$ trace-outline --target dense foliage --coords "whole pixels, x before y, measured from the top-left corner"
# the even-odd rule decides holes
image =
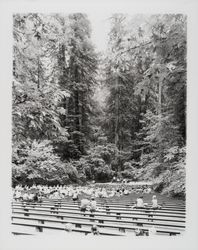
[[[136,170],[136,176],[141,179],[154,180],[156,184],[156,189],[168,193],[175,195],[185,193],[185,146],[186,136],[185,131],[186,113],[186,18],[182,15],[167,15],[145,16],[137,15],[131,20],[122,15],[115,14],[112,18],[112,27],[109,40],[109,53],[107,56],[107,63],[106,84],[109,88],[110,95],[107,99],[107,106],[105,124],[108,128],[106,131],[110,141],[114,141],[119,150],[123,150],[129,153],[134,166]]]
[[[103,55],[97,54],[91,41],[91,27],[87,15],[78,13],[69,15],[55,14],[47,15],[31,13],[27,14],[15,14],[13,18],[13,36],[14,40],[13,55],[13,107],[12,111],[13,123],[12,131],[13,135],[13,184],[20,183],[84,183],[91,180],[102,182],[110,181],[113,176],[135,180],[149,180],[154,181],[156,190],[173,195],[185,196],[185,158],[186,136],[186,17],[182,15],[141,15],[129,16],[115,13],[112,17],[107,50]]]

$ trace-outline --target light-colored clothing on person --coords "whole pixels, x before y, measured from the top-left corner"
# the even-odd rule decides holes
[[[90,205],[90,201],[87,199],[82,199],[81,202],[80,208],[81,206],[81,208],[85,208]]]
[[[144,207],[144,203],[142,198],[137,198],[137,201],[136,206],[139,207]]]
[[[90,203],[90,209],[92,210],[96,210],[97,209],[97,205],[95,200],[92,200]]]

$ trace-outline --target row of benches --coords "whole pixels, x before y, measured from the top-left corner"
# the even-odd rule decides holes
[[[116,203],[120,204],[128,202],[135,202],[136,200],[139,196],[135,196],[131,194],[130,195],[118,197],[99,198],[97,196],[96,200],[101,202],[104,201],[108,203],[112,203],[112,204]],[[173,200],[168,198],[160,197],[158,195],[158,201],[159,203],[163,203],[166,205],[171,205],[175,206],[181,205],[185,206],[185,201],[179,200]],[[144,202],[148,202],[147,203],[151,202],[153,194],[149,196],[144,196]],[[67,197],[60,199],[50,199],[53,200],[57,200],[66,201],[71,200],[71,197],[67,196]],[[79,194],[80,199],[85,197],[89,198],[91,196],[81,194],[80,196]],[[44,200],[49,200],[48,198],[44,198]]]
[[[80,221],[82,222],[71,220],[73,219],[62,221],[46,219],[32,218],[28,218],[31,222],[33,220],[37,221],[37,223],[33,223],[29,222],[29,223],[22,221],[24,222],[12,222],[12,225],[25,226],[29,227],[33,227],[37,230],[35,231],[43,232],[43,229],[47,228],[50,229],[50,228],[54,230],[56,229],[65,230],[65,226],[60,224],[72,223],[76,227],[71,230],[74,232],[79,231],[84,232],[91,233],[91,228],[94,222],[90,222]],[[102,230],[100,230],[100,234],[111,235],[127,235],[122,233],[130,232],[134,232],[137,228],[139,228],[145,232],[149,232],[149,228],[148,227],[144,227],[140,225],[132,226],[122,225],[110,224],[94,223],[95,224],[101,229],[102,227]],[[181,234],[182,230],[177,230],[166,228],[156,228],[156,232],[161,234],[176,235]],[[104,232],[103,228],[108,229],[106,228],[113,229],[117,229],[118,231],[119,232],[112,231],[108,231]],[[49,225],[43,224],[46,222],[55,222],[59,224],[61,225],[57,225],[47,224]],[[87,226],[87,228],[82,228],[82,226]],[[27,217],[26,220],[27,221]]]
[[[146,216],[146,214],[142,213],[141,216],[134,216],[135,214],[127,217],[127,219],[131,218],[134,220],[135,217],[135,220],[142,219],[150,221],[161,221],[172,222],[173,226],[184,227],[182,224],[182,226],[175,224],[176,223],[185,223],[185,221],[183,220],[175,220],[168,218],[170,219],[164,218],[162,221],[162,218],[154,218],[154,216],[158,216],[158,214],[150,214]],[[28,212],[34,211],[39,213],[40,211],[40,214],[45,213],[58,214],[62,213],[63,214],[69,214],[71,215],[70,211],[67,213],[67,211],[61,211],[57,209],[43,209],[21,208],[20,207],[18,208],[13,210],[13,212],[25,212],[23,213],[27,216]],[[94,217],[95,216],[101,216],[105,217],[104,214],[100,213],[90,213],[90,216]],[[116,213],[116,219],[120,219],[124,217],[120,214],[122,213]],[[79,211],[79,212],[74,215],[86,216],[85,215],[87,214],[83,212],[83,213]],[[145,222],[145,224],[149,224],[151,223]],[[131,223],[131,219],[129,222]],[[109,215],[105,216],[108,217],[108,216]],[[126,219],[126,217],[124,218]],[[160,223],[159,225],[161,225]]]
[[[98,207],[98,208],[100,212],[104,212],[110,214],[114,212],[117,213],[119,212],[123,214],[130,214],[136,211],[143,211],[146,213],[154,213],[171,215],[176,216],[185,216],[185,211],[180,211],[168,209],[164,208],[165,209],[160,209],[144,208],[146,209],[138,208],[133,209],[131,208],[122,208],[103,206]],[[24,204],[26,203],[21,204],[13,203],[13,205],[12,207],[17,209],[17,207],[23,206],[23,207],[27,206],[30,208],[44,208],[48,209],[48,208],[52,209],[63,210],[79,210],[79,208],[78,204],[70,205],[53,204],[49,204],[45,205],[44,203],[36,204]]]
[[[57,209],[43,210],[35,208],[33,209],[28,209],[21,207],[21,211],[14,209],[12,219],[17,220],[33,221],[37,221],[37,224],[40,223],[43,225],[47,223],[71,223],[75,225],[75,227],[89,226],[90,228],[93,223],[97,223],[98,226],[104,228],[118,229],[118,230],[123,232],[134,231],[137,227],[141,227],[144,231],[148,231],[149,227],[153,226],[157,227],[157,233],[160,233],[172,235],[180,234],[185,227],[185,220],[175,220],[175,221],[165,218],[155,218],[156,214],[147,215],[141,212],[141,216],[134,215],[126,217],[121,215],[119,212],[114,215],[107,215],[100,213],[94,213],[87,212],[82,214],[79,210],[78,212],[72,211],[60,211]],[[21,224],[21,222],[16,222],[20,225],[24,224],[24,222]],[[29,226],[34,225],[36,224],[28,223]]]
[[[49,231],[63,231],[65,228],[65,224],[70,223],[73,225],[73,232],[79,233],[90,234],[92,225],[95,224],[98,226],[101,235],[121,236],[130,235],[138,228],[146,234],[148,235],[149,229],[154,226],[156,230],[157,234],[170,235],[178,235],[185,232],[185,203],[181,201],[172,201],[161,196],[157,199],[159,204],[163,205],[162,209],[158,210],[151,209],[150,198],[153,197],[148,195],[144,201],[148,203],[148,207],[144,209],[132,209],[131,206],[134,205],[136,198],[134,195],[127,196],[107,198],[96,198],[99,210],[93,213],[88,211],[82,213],[79,209],[79,202],[72,201],[71,197],[66,197],[63,199],[44,199],[42,203],[28,202],[12,202],[12,207],[13,213],[12,218],[13,234],[32,234]]]
[[[135,202],[126,202],[118,204],[119,203],[113,203],[102,201],[97,201],[97,204],[100,206],[104,206],[122,208],[127,208],[135,204]],[[73,205],[79,202],[74,202],[71,200],[61,200],[63,201],[57,200],[45,200],[41,203],[46,204],[53,204],[65,205],[63,204],[70,205],[68,204]],[[179,211],[185,211],[185,206],[179,205],[169,205],[161,203],[157,203],[162,206],[162,210],[165,209],[165,210],[169,209]],[[149,208],[152,204],[151,203],[147,203]],[[25,203],[29,203],[34,204],[34,202],[22,202]],[[15,203],[14,201],[13,204]]]

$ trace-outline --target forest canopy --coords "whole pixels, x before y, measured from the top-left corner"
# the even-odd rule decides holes
[[[92,180],[99,182],[109,182],[115,176],[136,181],[148,180],[154,182],[156,191],[176,196],[185,196],[186,123],[186,49],[187,45],[186,28],[186,16],[179,14],[149,15],[133,15],[113,14],[109,20],[111,24],[108,39],[107,49],[103,52],[96,52],[91,35],[91,22],[86,14],[76,13],[67,15],[61,14],[51,14],[27,13],[13,15],[13,71],[12,94],[12,176],[13,184],[64,184],[75,183],[82,184]]]

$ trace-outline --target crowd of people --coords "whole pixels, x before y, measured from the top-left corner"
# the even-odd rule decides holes
[[[88,196],[96,198],[102,198],[119,197],[124,195],[128,195],[131,193],[141,193],[139,194],[147,193],[151,193],[152,191],[150,187],[146,187],[138,188],[122,186],[112,187],[113,186],[105,187],[98,187],[93,185],[85,186],[59,185],[55,186],[39,185],[34,185],[30,187],[28,186],[17,185],[13,190],[13,199],[17,201],[42,201],[42,198],[57,199],[63,199],[67,197],[71,197],[74,199],[72,200],[77,200],[80,195]]]
[[[13,201],[38,202],[42,202],[43,198],[52,199],[56,199],[54,200],[63,199],[69,197],[74,201],[80,202],[81,197],[80,210],[83,211],[95,211],[98,209],[96,205],[96,198],[103,198],[118,197],[128,195],[132,193],[140,193],[140,195],[137,199],[135,205],[131,207],[132,209],[139,208],[144,208],[148,207],[148,203],[144,203],[142,194],[151,192],[151,188],[149,187],[136,188],[132,187],[126,187],[122,186],[114,187],[111,186],[107,187],[100,187],[92,185],[86,186],[59,185],[55,186],[39,185],[34,185],[30,187],[28,186],[17,185],[13,190]],[[158,204],[156,195],[153,195],[151,203],[152,203],[152,208],[157,209],[162,208]]]
[[[118,197],[128,195],[132,193],[138,193],[139,195],[131,209],[142,208],[148,208],[148,203],[143,202],[143,193],[152,193],[151,188],[146,186],[141,188],[137,187],[136,188],[128,186],[110,186],[112,185],[106,187],[102,186],[101,187],[93,185],[84,186],[60,185],[54,186],[40,185],[26,186],[18,185],[13,188],[13,201],[34,202],[42,202],[44,198],[58,200],[63,199],[68,197],[74,201],[78,203],[79,208],[81,212],[89,211],[91,212],[100,211],[101,207],[97,206],[96,198],[103,198]],[[155,234],[155,230],[153,229],[146,232],[137,228],[134,232],[136,236],[147,235]],[[154,209],[160,209],[161,207],[158,203],[156,195],[153,194],[150,207]],[[94,224],[91,229],[92,235],[100,235],[98,225]],[[73,229],[73,225],[71,223],[66,223],[65,230],[70,233]]]

